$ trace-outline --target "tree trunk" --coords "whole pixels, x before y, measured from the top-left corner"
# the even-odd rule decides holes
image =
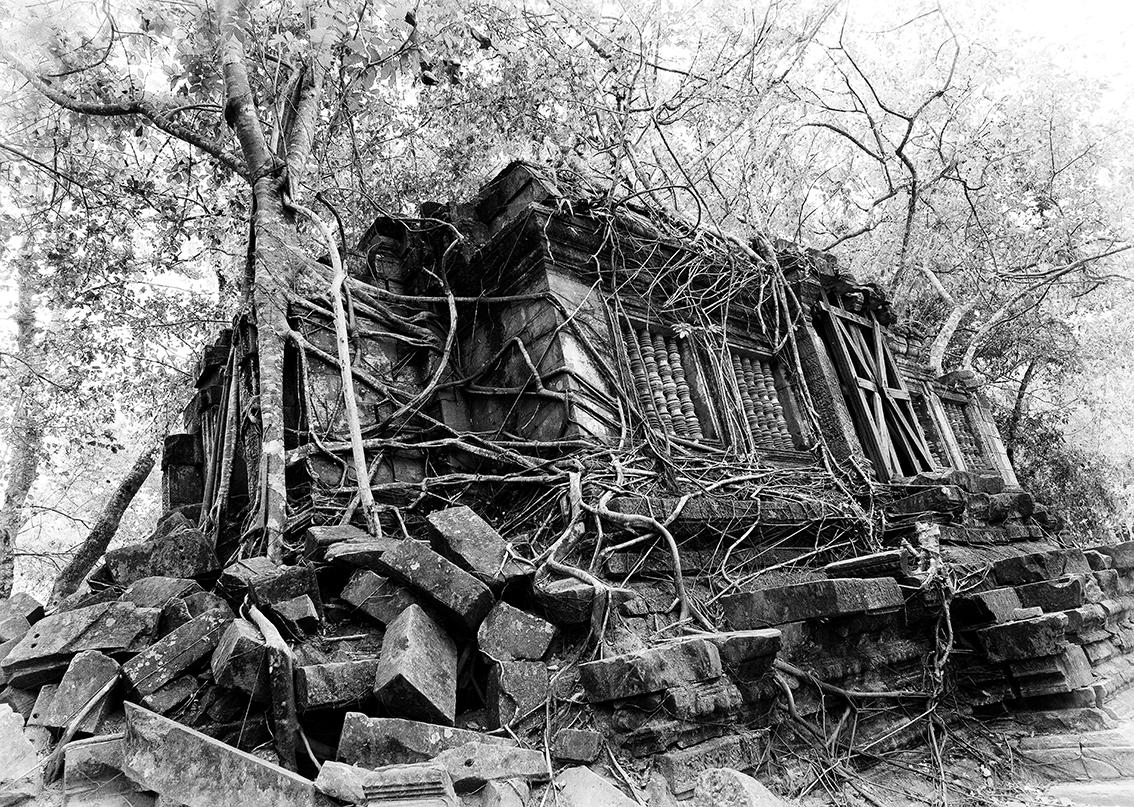
[[[1010,462],[1015,462],[1014,454],[1017,443],[1018,426],[1025,410],[1028,390],[1036,372],[1045,360],[1038,358],[1034,358],[1028,363],[1018,389],[1013,408],[1004,437],[1006,454]]]
[[[52,605],[77,590],[82,581],[102,556],[118,529],[122,517],[154,467],[158,452],[158,445],[153,445],[138,456],[130,470],[107,503],[87,537],[57,577],[51,595],[50,601]]]
[[[11,596],[14,580],[15,538],[26,521],[26,505],[29,494],[38,474],[42,437],[38,406],[33,394],[34,379],[29,363],[34,346],[35,326],[35,308],[34,293],[25,262],[17,263],[17,357],[19,370],[14,374],[14,394],[17,400],[8,434],[12,453],[8,471],[8,482],[0,515],[0,599]]]

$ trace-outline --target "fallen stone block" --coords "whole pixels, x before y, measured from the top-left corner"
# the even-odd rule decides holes
[[[575,625],[588,622],[590,618],[594,599],[594,587],[573,577],[553,579],[543,573],[534,575],[533,584],[533,593],[536,601],[549,621],[557,625]]]
[[[609,780],[585,767],[565,768],[555,776],[551,786],[555,792],[554,803],[562,807],[638,807],[638,802],[628,797]]]
[[[1015,586],[1049,580],[1074,574],[1088,573],[1091,569],[1081,549],[1069,548],[1038,552],[1004,558],[993,563],[991,569],[992,576],[1000,586]]]
[[[424,601],[402,585],[368,570],[359,570],[354,573],[341,595],[342,599],[358,610],[381,624],[386,625],[393,621],[410,605],[424,606]]]
[[[1002,587],[987,591],[968,594],[954,598],[951,612],[954,623],[958,628],[978,627],[982,625],[1012,621],[1016,610],[1022,606],[1014,587]]]
[[[31,712],[28,716],[27,721],[29,726],[45,726],[43,721],[50,718],[53,711],[52,707],[55,693],[58,688],[58,684],[44,684],[35,695],[35,702]]]
[[[150,576],[136,580],[130,584],[118,599],[123,602],[133,602],[137,607],[163,609],[170,601],[180,599],[203,590],[197,581],[185,578],[177,578],[162,576]]]
[[[1096,571],[1108,570],[1113,569],[1113,559],[1108,555],[1096,550],[1088,550],[1083,550],[1091,570]]]
[[[182,675],[150,693],[141,696],[142,705],[148,709],[160,714],[167,714],[175,709],[196,693],[201,685],[193,675]]]
[[[576,729],[559,729],[552,738],[551,751],[552,757],[557,760],[587,764],[595,761],[601,752],[603,744],[603,736],[595,731]]]
[[[198,578],[214,574],[221,568],[210,540],[201,532],[192,526],[175,529],[169,533],[146,541],[107,552],[105,556],[105,566],[112,580],[118,585],[126,586],[145,577],[158,576],[177,578]]]
[[[740,680],[750,680],[760,677],[769,670],[782,645],[782,631],[772,628],[717,633],[707,638],[717,647],[723,669],[731,676]]]
[[[1075,576],[1054,580],[1049,580],[1017,586],[1016,590],[1023,607],[1039,607],[1048,613],[1073,609],[1090,602],[1098,602],[1102,600],[1102,594],[1096,581],[1090,576]]]
[[[396,546],[398,539],[386,537],[380,539],[368,537],[364,540],[353,540],[336,543],[328,547],[325,552],[325,560],[332,562],[337,562],[356,567],[371,569],[380,567],[380,560],[383,554]]]
[[[217,584],[235,603],[248,594],[260,606],[272,606],[305,594],[310,597],[320,618],[322,618],[322,602],[318,584],[312,567],[305,564],[290,566],[277,565],[266,557],[260,556],[237,561],[224,569]]]
[[[479,807],[528,807],[532,788],[525,782],[521,780],[498,780],[487,782],[480,792]]]
[[[749,769],[759,754],[759,741],[757,735],[746,735],[734,734],[708,741],[691,747],[662,754],[655,760],[656,767],[665,778],[673,792],[679,797],[695,789],[699,775],[707,769],[721,768]]]
[[[719,677],[723,671],[718,651],[714,644],[706,639],[695,638],[680,641],[638,652],[625,654],[579,665],[580,681],[589,702],[600,702],[657,692],[670,687]]]
[[[488,744],[474,741],[440,753],[432,762],[447,769],[456,791],[465,792],[479,789],[492,780],[518,779],[529,782],[547,781],[551,776],[542,751],[498,744]]]
[[[286,633],[299,639],[318,631],[320,624],[320,619],[313,602],[307,594],[277,603],[271,607],[271,612],[277,617]]]
[[[453,725],[456,711],[456,675],[457,653],[454,643],[441,627],[419,606],[411,605],[388,626],[374,680],[374,694],[391,714],[447,725]]]
[[[380,562],[384,571],[396,580],[415,589],[447,620],[474,633],[493,605],[493,596],[488,587],[468,573],[417,541],[403,539],[396,548],[384,554]]]
[[[509,577],[508,544],[497,531],[468,506],[458,506],[436,511],[427,516],[427,521],[432,529],[433,547],[463,569],[489,585],[503,585]]]
[[[25,618],[16,616],[0,621],[0,643],[6,643],[11,641],[21,639],[29,630],[31,625]]]
[[[38,777],[40,769],[35,748],[24,734],[24,718],[13,710],[6,704],[0,704],[0,803],[13,805],[22,803],[24,799],[33,796],[39,791],[38,782],[32,780],[32,776]]]
[[[538,660],[545,654],[555,634],[555,626],[545,620],[501,601],[496,603],[481,624],[478,633],[478,644],[481,651],[496,661],[520,660]]]
[[[270,694],[265,643],[263,637],[253,623],[243,619],[235,619],[225,629],[218,641],[210,661],[210,666],[215,682],[221,686],[237,689],[259,700],[266,700]]]
[[[137,649],[144,645],[156,630],[160,611],[135,607],[133,603],[111,602],[55,614],[38,621],[8,654],[0,665],[10,684],[21,688],[59,680],[73,655],[86,650],[95,650],[112,653]]]
[[[191,618],[197,617],[206,612],[216,610],[224,611],[231,617],[236,617],[231,607],[226,600],[213,592],[202,591],[188,594],[183,599]]]
[[[53,728],[64,728],[76,717],[94,695],[118,678],[121,668],[117,661],[96,650],[80,652],[72,659],[45,712],[39,715],[38,724]],[[85,733],[95,733],[111,707],[111,697],[104,697],[99,704],[79,723],[78,730]]]
[[[785,802],[776,796],[757,780],[732,768],[713,768],[701,772],[697,779],[694,795],[693,807],[786,807]]]
[[[353,804],[402,806],[415,805],[443,807],[459,807],[460,802],[455,793],[449,774],[442,766],[430,763],[421,763],[409,765],[392,765],[370,770],[337,762],[327,762],[321,768],[315,783],[316,788],[330,797]]]
[[[405,764],[431,760],[444,751],[472,742],[515,745],[512,740],[467,730],[396,718],[375,718],[356,712],[348,712],[345,717],[337,754],[339,761],[367,768],[375,768],[390,764]]]
[[[175,630],[123,665],[123,673],[135,691],[144,696],[157,690],[212,653],[232,618],[225,611],[213,610],[195,618]]]
[[[907,547],[860,556],[830,563],[822,568],[828,578],[863,578],[886,577],[900,579],[911,578],[918,565],[916,554]]]
[[[22,618],[30,624],[37,622],[44,617],[44,610],[42,604],[25,592],[19,592],[6,599],[0,599],[0,621],[18,617]]]
[[[1058,613],[996,625],[975,631],[973,635],[991,662],[1013,661],[1060,654],[1068,645],[1065,635],[1068,619],[1065,615]]]
[[[494,729],[509,725],[526,716],[546,701],[549,691],[549,674],[545,665],[537,661],[506,661],[494,663],[489,673],[485,703],[489,727]]]
[[[812,619],[837,616],[842,617],[866,613],[882,613],[895,611],[903,605],[904,600],[900,587],[892,578],[845,578],[810,581],[787,586],[729,595],[721,599],[727,624],[734,629],[766,627]]]
[[[149,807],[154,804],[154,797],[136,785],[122,773],[124,749],[124,734],[118,733],[71,741],[66,747],[64,754],[63,804],[67,807]]]
[[[363,706],[374,699],[374,686],[378,663],[376,659],[301,666],[296,671],[296,705],[300,712]]]
[[[27,689],[11,686],[6,686],[0,692],[0,705],[6,706],[26,719],[30,718],[33,712],[37,698],[37,692],[31,689]]]
[[[328,807],[332,802],[316,790],[313,782],[295,773],[246,753],[136,705],[127,703],[123,770],[130,778],[149,789],[189,807],[247,807],[260,804],[285,804],[289,807]]]

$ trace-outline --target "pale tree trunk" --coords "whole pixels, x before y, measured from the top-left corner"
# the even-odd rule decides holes
[[[261,438],[259,462],[260,512],[253,515],[254,522],[263,529],[268,557],[279,563],[283,547],[283,533],[287,518],[284,428],[284,354],[289,325],[287,321],[288,298],[297,276],[307,262],[302,252],[289,192],[298,187],[311,145],[318,109],[322,76],[321,54],[317,53],[310,71],[312,78],[310,86],[301,86],[290,119],[290,128],[279,141],[288,149],[284,161],[272,153],[259,118],[249,80],[240,28],[246,11],[242,0],[222,0],[217,7],[220,32],[220,55],[226,94],[226,116],[235,130],[252,183],[255,208],[252,231],[254,242],[254,274],[248,294],[255,318],[261,426]]]
[[[89,534],[57,577],[50,598],[52,606],[76,590],[104,553],[117,531],[123,516],[154,467],[158,452],[158,445],[152,445],[137,457],[130,470],[106,504]]]
[[[0,598],[11,596],[14,580],[14,567],[16,538],[27,519],[27,498],[37,477],[42,443],[42,432],[39,407],[33,396],[34,376],[30,363],[33,359],[35,332],[35,304],[33,284],[26,263],[19,262],[16,269],[17,299],[17,348],[16,363],[18,368],[13,375],[13,393],[17,398],[8,434],[11,455],[8,468],[8,479],[0,516]]]

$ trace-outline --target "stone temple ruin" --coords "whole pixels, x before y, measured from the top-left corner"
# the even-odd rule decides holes
[[[925,345],[914,328],[895,320],[883,292],[842,274],[831,256],[764,238],[746,245],[632,202],[613,204],[519,162],[506,167],[468,204],[424,205],[419,218],[379,218],[348,255],[347,306],[362,437],[382,529],[363,530],[327,289],[314,287],[293,302],[286,415],[289,513],[283,562],[270,561],[257,537],[255,330],[241,320],[204,353],[182,433],[168,436],[162,465],[165,514],[147,542],[110,551],[83,588],[49,613],[25,594],[0,604],[0,696],[45,747],[60,743],[66,804],[90,804],[109,793],[132,804],[578,805],[775,803],[754,777],[817,752],[809,727],[822,726],[821,744],[865,765],[889,749],[919,746],[956,719],[1091,714],[1134,677],[1134,543],[1076,549],[1053,515],[1019,486],[981,392],[967,377],[934,377],[923,362]],[[1050,740],[1017,749],[1077,775],[1090,761]]]

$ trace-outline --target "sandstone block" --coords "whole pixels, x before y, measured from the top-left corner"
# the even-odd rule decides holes
[[[559,729],[552,739],[551,751],[553,758],[563,761],[587,764],[594,762],[601,752],[603,743],[602,735],[594,731],[578,729]]]
[[[322,616],[322,602],[318,585],[313,569],[310,565],[281,566],[275,564],[267,558],[260,556],[237,561],[225,568],[219,579],[219,586],[236,602],[248,593],[257,604],[271,606],[304,595],[310,596],[318,615]]]
[[[307,635],[316,633],[320,625],[320,618],[313,602],[306,593],[297,597],[279,602],[272,606],[271,610],[279,620],[287,634],[297,638],[302,638]]]
[[[494,603],[492,593],[485,585],[468,573],[417,541],[403,539],[396,548],[384,554],[380,562],[384,570],[393,578],[419,592],[429,603],[435,607],[443,618],[474,633]]]
[[[742,680],[748,680],[760,677],[769,669],[782,644],[782,633],[779,629],[767,628],[761,629],[724,632],[708,637],[718,649],[723,669],[732,677]]]
[[[321,768],[314,784],[319,791],[335,799],[353,804],[380,805],[419,805],[433,807],[459,807],[460,803],[455,794],[449,774],[442,766],[430,763],[385,766],[372,770],[336,762],[326,762]]]
[[[140,607],[161,609],[171,600],[180,599],[192,594],[203,591],[199,583],[191,579],[160,576],[150,576],[136,580],[130,584],[118,599],[123,602],[131,602]]]
[[[722,674],[721,661],[716,646],[708,640],[698,638],[685,640],[638,652],[625,654],[580,665],[580,679],[588,700],[592,702],[606,701],[646,694],[686,683],[716,678]]]
[[[151,693],[168,683],[213,652],[222,634],[232,620],[225,611],[215,610],[203,614],[178,628],[123,665],[123,673],[137,692],[143,696]]]
[[[1015,589],[1007,586],[987,591],[968,594],[955,598],[952,607],[952,615],[955,623],[959,628],[973,627],[994,623],[1008,622],[1015,618],[1013,613],[1022,606]]]
[[[195,578],[210,575],[219,570],[220,565],[210,541],[196,527],[182,526],[165,535],[153,538],[142,543],[123,547],[106,553],[105,564],[107,571],[116,584],[127,585],[145,577],[158,576],[177,578]]]
[[[590,619],[595,589],[590,585],[572,577],[553,579],[543,574],[536,574],[533,581],[533,593],[536,601],[548,619],[556,625],[575,625],[585,623]]]
[[[88,701],[106,685],[117,678],[121,669],[117,661],[96,650],[89,650],[77,654],[71,661],[46,711],[39,716],[39,724],[54,728],[64,728],[87,705]],[[108,696],[79,723],[79,732],[94,733],[109,710],[111,700]]]
[[[1002,586],[1013,586],[1050,580],[1068,575],[1086,573],[1091,570],[1082,550],[1075,548],[1067,548],[1033,553],[1001,559],[993,563],[991,571],[993,578]]]
[[[142,705],[148,709],[159,714],[167,714],[177,708],[195,693],[201,685],[193,675],[182,675],[153,691],[141,696]]]
[[[338,748],[338,760],[367,768],[374,768],[389,764],[416,763],[432,759],[442,752],[472,742],[479,742],[515,745],[514,741],[473,731],[396,718],[372,718],[357,712],[347,712]]]
[[[388,626],[374,680],[374,693],[392,715],[421,719],[445,725],[453,725],[456,708],[456,674],[457,652],[453,642],[440,626],[418,606],[412,604]]]
[[[1017,586],[1016,590],[1023,607],[1039,607],[1049,613],[1077,608],[1089,602],[1098,602],[1103,598],[1097,583],[1092,577],[1083,575],[1062,578],[1057,580],[1049,580]]]
[[[668,752],[659,756],[654,763],[665,778],[673,792],[679,797],[695,789],[700,772],[713,768],[729,768],[748,769],[758,754],[758,738],[754,735],[733,735],[718,738],[687,748]]]
[[[501,585],[507,580],[506,567],[508,563],[508,545],[498,532],[468,506],[458,506],[436,511],[427,516],[427,521],[432,529],[434,547],[463,569],[489,585]]]
[[[491,658],[499,661],[518,660],[538,660],[545,654],[555,634],[555,626],[548,622],[502,601],[496,603],[480,626],[478,633],[478,642],[480,650]]]
[[[264,639],[254,624],[244,619],[235,619],[225,628],[218,641],[210,661],[210,666],[215,682],[221,686],[237,689],[259,700],[268,699],[270,691]]]
[[[474,741],[440,753],[432,762],[447,769],[457,792],[466,792],[483,787],[488,781],[512,779],[518,779],[529,782],[547,781],[549,774],[547,763],[541,751],[497,744],[488,744]]]
[[[0,599],[0,621],[18,617],[22,618],[29,623],[33,624],[43,618],[44,612],[42,604],[25,592],[19,592],[6,599]]]
[[[868,579],[844,578],[811,581],[788,586],[741,593],[727,596],[721,599],[727,624],[734,629],[745,629],[772,626],[816,618],[896,611],[905,601],[897,582],[889,578],[874,578]]]
[[[992,626],[974,632],[977,641],[984,650],[988,660],[993,662],[1012,661],[1060,654],[1067,646],[1065,631],[1069,619],[1063,614],[1049,614],[1035,618],[1010,622]]]
[[[552,783],[552,787],[555,793],[555,803],[563,807],[638,807],[638,802],[629,798],[609,780],[585,767],[566,768],[557,774]]]
[[[410,605],[424,605],[423,601],[402,585],[368,570],[360,569],[354,573],[341,595],[342,599],[360,611],[381,624],[386,625],[393,621]]]
[[[123,770],[132,779],[147,788],[188,807],[245,807],[262,804],[286,804],[290,807],[328,807],[332,803],[317,791],[310,780],[133,704],[126,703],[126,729]]]
[[[137,649],[156,631],[160,610],[138,608],[132,603],[113,602],[100,604],[52,615],[37,622],[4,659],[0,666],[12,686],[24,687],[60,680],[73,655],[86,650],[97,650],[108,653]]]
[[[537,661],[505,661],[495,663],[489,673],[486,700],[487,717],[490,728],[498,728],[524,717],[544,703],[548,696],[549,688],[549,675],[545,665]]]
[[[327,547],[325,554],[325,560],[333,562],[337,562],[361,568],[379,568],[381,556],[396,545],[399,539],[384,537],[380,539],[368,537],[364,540],[353,540],[336,543]]]
[[[301,711],[358,706],[373,700],[375,677],[378,665],[376,660],[353,661],[301,666],[296,672],[296,696],[297,708]]]
[[[1130,541],[1113,545],[1105,545],[1094,547],[1094,550],[1109,557],[1111,561],[1111,568],[1122,570],[1134,569],[1134,541]]]
[[[776,796],[757,780],[731,768],[712,768],[702,772],[698,777],[695,789],[693,807],[786,807],[785,802]]]

